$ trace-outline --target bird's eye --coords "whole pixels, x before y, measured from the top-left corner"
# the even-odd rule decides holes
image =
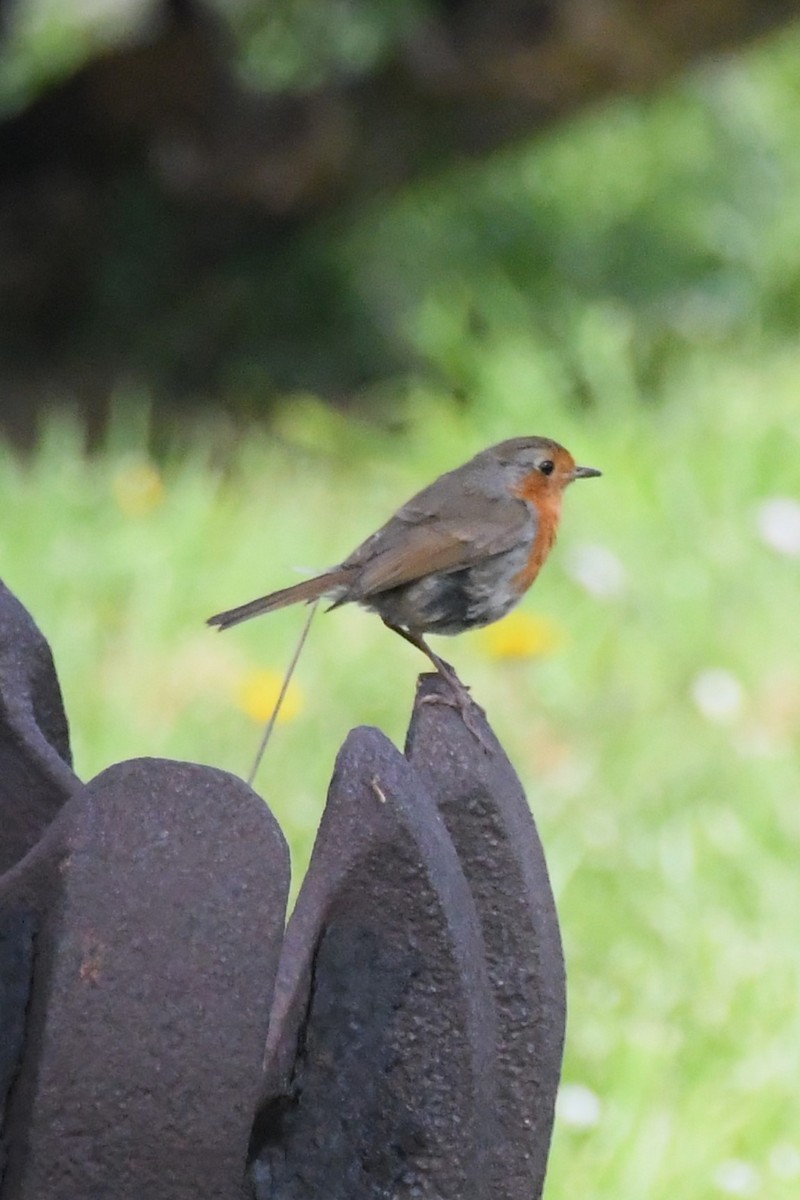
[[[539,470],[545,475],[550,476],[554,470],[556,464],[551,460],[545,460],[539,464]]]

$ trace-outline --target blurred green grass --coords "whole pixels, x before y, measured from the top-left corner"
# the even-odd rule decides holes
[[[261,730],[242,708],[241,688],[259,670],[282,672],[303,621],[292,609],[220,636],[203,627],[204,617],[342,557],[416,488],[494,440],[523,433],[549,433],[605,475],[569,491],[559,544],[522,611],[552,621],[562,638],[551,654],[505,660],[478,634],[439,644],[473,688],[518,768],[539,824],[558,900],[568,963],[570,1007],[564,1094],[547,1187],[548,1200],[703,1200],[718,1195],[796,1198],[800,1179],[800,956],[797,943],[800,760],[799,557],[770,546],[763,533],[763,504],[779,496],[800,501],[800,366],[797,220],[800,210],[800,109],[788,40],[702,85],[695,82],[647,106],[624,101],[529,149],[448,180],[365,217],[342,244],[377,296],[406,287],[407,333],[440,382],[412,385],[392,431],[346,419],[311,396],[288,396],[269,427],[236,438],[222,420],[151,462],[147,429],[121,399],[105,452],[86,460],[75,425],[54,415],[33,458],[0,457],[0,560],[5,580],[33,612],[53,646],[70,717],[77,770],[86,779],[114,760],[145,753],[185,757],[247,773]],[[290,838],[297,877],[303,873],[336,750],[352,725],[373,722],[401,745],[421,658],[367,614],[346,609],[317,619],[297,674],[304,706],[275,736],[258,783]],[[531,243],[526,196],[541,231]]]

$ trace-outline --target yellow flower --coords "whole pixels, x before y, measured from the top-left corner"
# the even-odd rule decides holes
[[[160,472],[152,465],[146,462],[136,462],[128,465],[119,470],[113,480],[113,492],[118,505],[125,516],[132,518],[146,516],[163,502],[165,488]]]
[[[549,617],[522,611],[513,612],[500,621],[479,632],[477,636],[487,656],[496,659],[509,659],[530,658],[552,654],[560,648],[565,639],[563,628]]]
[[[283,674],[271,669],[253,669],[241,681],[236,694],[236,702],[238,707],[255,722],[264,723],[270,719],[278,699],[283,681]],[[304,708],[305,700],[302,690],[296,682],[292,681],[289,685],[277,718],[278,723],[287,723],[295,719]]]

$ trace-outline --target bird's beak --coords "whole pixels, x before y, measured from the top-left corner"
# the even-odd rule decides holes
[[[592,467],[582,466],[576,466],[573,471],[572,475],[573,479],[581,479],[601,476],[602,472],[598,469]]]

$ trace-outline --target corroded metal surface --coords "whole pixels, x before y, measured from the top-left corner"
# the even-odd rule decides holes
[[[0,875],[11,867],[33,847],[67,798],[79,782],[72,772],[67,720],[49,646],[26,610],[4,584],[0,581],[0,832]]]
[[[401,1196],[477,1197],[487,1195],[488,1121],[495,1102],[493,1063],[495,1018],[477,915],[456,854],[433,802],[402,755],[375,729],[359,729],[351,733],[338,758],[309,871],[287,931],[267,1049],[267,1103],[261,1110],[259,1147],[254,1172],[261,1196],[342,1198]]]
[[[494,1112],[492,1196],[497,1200],[528,1200],[541,1194],[547,1163],[564,1042],[566,1003],[564,965],[557,915],[541,843],[519,779],[488,724],[475,712],[476,728],[490,750],[487,754],[452,706],[430,701],[436,695],[447,697],[447,686],[436,675],[423,676],[408,735],[406,755],[438,806],[459,857],[479,915],[498,1020],[497,1060],[498,1102]]]
[[[0,587],[0,1182],[0,1200],[194,1200],[198,1196],[228,1200],[359,1200],[426,1196],[451,1200],[530,1200],[542,1192],[564,1032],[564,975],[557,921],[542,851],[518,778],[477,708],[468,729],[433,676],[421,681],[404,756],[374,728],[355,729],[339,753],[308,874],[284,937],[288,868],[286,844],[268,808],[242,781],[194,764],[144,758],[117,764],[84,786],[71,771],[66,719],[48,646],[24,609]]]
[[[8,1117],[8,1165],[0,1196],[72,1200],[88,1196],[146,1196],[151,1200],[235,1196],[240,1186],[256,1097],[288,883],[288,860],[283,838],[265,806],[239,779],[190,764],[145,759],[120,764],[103,773],[67,805],[60,822],[62,836],[44,873],[49,892],[37,934],[37,957],[21,1073],[12,1091]]]

